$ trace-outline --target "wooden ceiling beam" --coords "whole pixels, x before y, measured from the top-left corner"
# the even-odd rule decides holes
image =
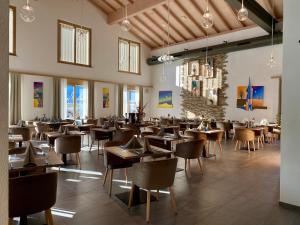
[[[107,5],[108,7],[114,11],[116,11],[116,8],[110,3],[106,0],[103,0],[103,3]]]
[[[215,5],[213,1],[210,1],[210,5],[212,9],[216,12],[217,16],[222,20],[225,25],[227,29],[232,30],[233,28],[228,21],[221,13],[217,7]]]
[[[167,0],[137,0],[131,4],[130,3],[127,7],[127,12],[128,18],[139,14],[158,6],[161,5],[165,4]],[[108,19],[107,17],[108,24],[112,24],[120,22],[124,17],[124,13],[122,8],[119,9],[112,13],[108,14]]]
[[[150,17],[147,13],[143,13],[143,14],[150,22],[151,20],[151,24],[152,22],[156,27],[160,29],[162,33],[165,33],[163,34],[167,35],[167,32],[164,27],[155,20]],[[176,43],[177,41],[172,34],[169,34],[171,40]]]
[[[177,28],[176,28],[171,24],[170,23],[170,28],[176,32],[176,34],[180,36],[183,40],[187,40],[185,36],[180,32],[179,32]],[[162,16],[160,12],[155,9],[153,9],[153,11],[159,18],[163,20],[166,25],[168,24],[168,21]]]
[[[179,15],[177,15],[173,12],[171,8],[170,9],[170,15],[185,29],[192,37],[196,38],[198,36],[192,31],[193,30],[184,23],[182,21],[178,16]],[[168,7],[165,5],[162,7],[167,11],[168,11]]]
[[[144,38],[135,31],[135,28],[133,28],[129,30],[129,32],[139,39],[149,47],[151,48],[151,49],[155,47],[155,45],[152,45],[154,44],[150,42]]]
[[[174,0],[174,2],[185,14],[192,22],[201,32],[202,34],[206,35],[206,31],[204,29],[195,19],[184,7],[181,2],[177,1],[179,0]]]

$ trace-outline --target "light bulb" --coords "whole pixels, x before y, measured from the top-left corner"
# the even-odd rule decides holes
[[[30,23],[34,21],[35,19],[34,11],[33,7],[29,4],[29,0],[27,0],[26,6],[25,4],[20,11],[20,16],[24,22]]]
[[[241,21],[246,21],[248,18],[248,11],[243,5],[242,7],[238,12],[237,17],[238,15],[238,20]]]
[[[132,26],[129,20],[127,18],[123,20],[121,24],[121,27],[123,31],[128,32],[131,28]]]
[[[213,17],[209,10],[210,9],[206,9],[206,10],[203,15],[202,18],[202,19],[201,23],[203,27],[207,29],[212,27],[213,25]]]

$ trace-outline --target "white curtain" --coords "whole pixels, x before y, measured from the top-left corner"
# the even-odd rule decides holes
[[[14,28],[15,30],[14,23],[15,23],[14,18],[15,20],[14,15],[14,11],[11,7],[9,10],[9,53],[14,53]]]
[[[127,89],[127,85],[123,85],[123,105],[122,103],[123,107],[123,115],[125,115],[125,113],[128,113],[128,96]]]
[[[76,31],[76,63],[87,65],[89,65],[89,47],[90,49],[89,43],[90,33],[86,30],[79,28],[77,28]]]
[[[122,71],[129,71],[129,43],[127,41],[119,39],[119,70]]]
[[[83,92],[83,117],[89,118],[88,117],[88,81],[84,81],[83,84],[84,87]],[[82,117],[81,119],[83,119]]]
[[[135,43],[130,43],[130,72],[135,73],[139,73],[139,63],[140,65],[139,60],[140,56],[139,55],[140,51],[139,49],[139,45]]]
[[[74,62],[75,50],[74,52],[75,36],[75,30],[73,26],[61,23],[60,25],[61,27],[61,44],[60,42],[61,47],[60,58],[61,61],[70,62]]]
[[[61,108],[60,106],[61,114],[60,112],[62,119],[66,119],[67,117],[67,97],[66,99],[67,93],[67,79],[61,79],[61,102],[60,100]]]

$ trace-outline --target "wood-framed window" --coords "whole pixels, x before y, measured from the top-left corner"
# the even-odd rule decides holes
[[[119,38],[118,41],[118,62],[119,60],[118,67],[118,71],[120,72],[124,72],[136,74],[141,74],[141,68],[140,61],[141,63],[140,56],[140,43],[121,38]]]
[[[68,22],[60,20],[58,20],[58,62],[76,65],[91,67],[91,45],[92,29]]]
[[[14,6],[9,6],[9,54],[12,55],[16,55],[16,7]]]

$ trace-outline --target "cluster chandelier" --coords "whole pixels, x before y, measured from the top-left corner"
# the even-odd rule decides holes
[[[213,25],[213,16],[209,10],[209,4],[208,0],[206,2],[206,9],[203,15],[202,16],[202,20],[201,22],[202,26],[206,29],[211,28]]]
[[[121,23],[121,27],[123,31],[128,32],[131,28],[132,26],[129,20],[128,21],[127,8],[128,3],[126,3],[125,6],[125,16],[122,22]]]
[[[33,22],[35,19],[36,18],[34,14],[34,10],[32,6],[30,4],[29,0],[26,0],[26,4],[21,8],[20,12],[20,16],[23,21],[29,23]]]

